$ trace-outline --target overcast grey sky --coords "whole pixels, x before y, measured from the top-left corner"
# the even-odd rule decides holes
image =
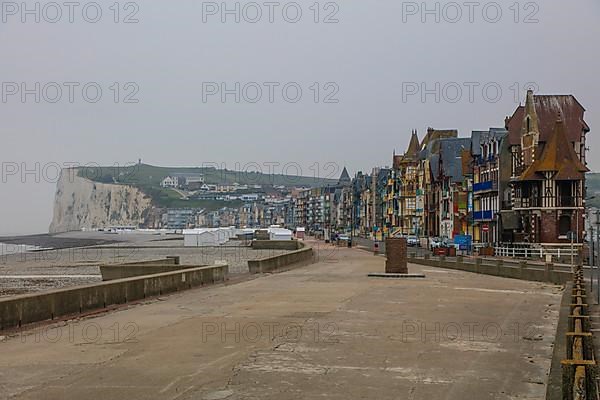
[[[543,94],[574,94],[587,110],[586,119],[592,130],[589,136],[590,168],[599,171],[598,136],[600,98],[597,73],[600,69],[598,46],[600,35],[600,5],[597,0],[520,2],[504,1],[471,4],[438,2],[439,13],[424,13],[420,2],[339,0],[335,3],[306,1],[240,4],[239,24],[234,14],[221,15],[221,2],[181,1],[120,2],[118,16],[112,2],[81,3],[70,9],[61,2],[61,17],[52,3],[39,2],[39,24],[19,3],[3,2],[0,23],[0,74],[3,87],[0,108],[0,157],[4,171],[0,187],[0,234],[46,232],[51,219],[55,184],[51,167],[45,168],[49,178],[6,174],[16,164],[32,169],[56,164],[74,163],[125,164],[139,159],[154,165],[191,166],[209,162],[223,163],[232,170],[236,163],[300,163],[305,175],[314,175],[315,166],[330,162],[349,167],[350,173],[390,164],[393,150],[404,151],[412,129],[418,129],[421,136],[427,127],[459,129],[460,136],[468,136],[471,130],[500,126],[524,97],[526,84],[533,81]],[[224,82],[232,90],[240,82],[239,104],[232,93],[225,95],[225,103],[214,89]],[[262,98],[252,104],[258,93],[254,81],[262,88]],[[423,83],[429,91],[423,102],[420,91]],[[102,89],[102,97],[93,104],[96,88]],[[103,12],[99,22],[93,23],[98,7]],[[302,89],[302,97],[294,103],[297,88]],[[22,82],[30,91],[23,100]],[[57,100],[56,86],[62,87],[62,97]],[[428,10],[435,10],[436,2],[428,1]],[[28,1],[27,8],[35,10],[35,2]],[[234,10],[236,2],[228,1],[227,7]],[[260,6],[262,17],[258,18],[256,4]],[[89,82],[86,97],[81,91]],[[463,95],[457,100],[457,86]]]

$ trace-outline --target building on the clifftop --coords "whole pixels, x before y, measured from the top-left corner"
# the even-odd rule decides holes
[[[534,95],[532,91],[528,91],[525,106],[519,106],[513,115],[506,120],[511,157],[510,170],[510,190],[506,195],[501,219],[502,229],[502,241],[514,244],[526,244],[553,245],[569,242],[569,232],[573,233],[575,242],[582,243],[584,233],[585,195],[586,151],[586,135],[590,130],[584,119],[585,108],[571,95]]]

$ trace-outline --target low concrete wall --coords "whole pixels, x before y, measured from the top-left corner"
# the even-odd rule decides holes
[[[166,273],[180,270],[204,267],[207,265],[195,265],[157,264],[142,264],[130,265],[117,264],[113,265],[105,265],[99,266],[103,281],[108,281],[133,277]]]
[[[294,265],[305,265],[314,262],[314,253],[312,247],[303,247],[302,249],[276,256],[255,260],[249,260],[248,263],[249,270],[251,274],[273,272]]]
[[[28,324],[70,316],[75,316],[112,306],[200,286],[228,280],[228,264],[222,263],[217,265],[173,272],[117,280],[93,285],[77,287],[36,294],[18,296],[0,301],[0,330],[19,328]]]
[[[524,261],[516,263],[507,263],[501,260],[493,261],[478,258],[467,260],[457,256],[456,260],[451,260],[444,257],[435,257],[423,258],[410,255],[408,259],[409,263],[445,268],[509,278],[558,284],[564,284],[573,279],[571,272],[553,269],[553,264],[547,264],[541,268],[536,265],[531,265]]]
[[[205,265],[180,265],[180,256],[169,256],[163,259],[140,261],[116,264],[108,264],[99,266],[103,281],[107,281],[138,276],[151,275],[170,272],[185,269],[192,269],[207,266]]]
[[[304,247],[304,243],[300,242],[296,240],[256,240],[252,242],[252,248],[256,250],[298,250]]]
[[[166,258],[162,259],[145,260],[116,264],[117,265],[123,265],[127,266],[132,265],[180,265],[180,256],[167,256]]]

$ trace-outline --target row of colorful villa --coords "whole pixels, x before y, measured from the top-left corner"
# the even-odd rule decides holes
[[[571,95],[535,95],[529,90],[524,107],[520,105],[510,117],[505,118],[504,127],[472,132],[470,137],[460,138],[456,130],[438,130],[429,128],[422,139],[413,131],[406,152],[400,155],[394,153],[391,168],[374,168],[370,174],[357,173],[352,180],[345,168],[337,185],[307,190],[294,197],[291,226],[305,226],[311,231],[338,232],[378,239],[397,234],[454,239],[458,235],[471,237],[475,244],[505,244],[529,246],[558,245],[570,242],[571,236],[576,243],[583,243],[585,209],[586,135],[590,130],[584,120],[585,108]]]

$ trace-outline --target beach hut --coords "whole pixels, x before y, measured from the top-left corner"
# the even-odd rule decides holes
[[[184,247],[197,247],[218,246],[228,241],[223,232],[220,236],[217,229],[192,229],[183,231],[184,241]]]
[[[269,230],[270,240],[292,240],[293,233],[290,230],[282,228],[270,228]]]

